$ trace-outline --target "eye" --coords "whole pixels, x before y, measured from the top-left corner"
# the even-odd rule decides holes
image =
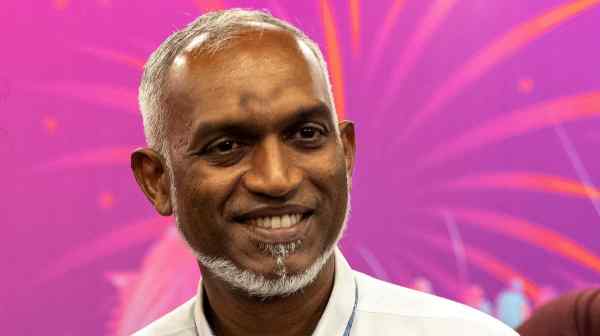
[[[323,143],[326,138],[326,130],[321,127],[313,125],[304,125],[296,130],[292,136],[292,140],[299,142],[303,145],[310,147],[314,147],[318,146]]]
[[[234,140],[229,139],[225,139],[212,144],[208,146],[205,152],[208,154],[222,155],[226,155],[231,153],[240,148],[241,144]]]
[[[314,127],[306,126],[307,127],[303,127],[299,130],[299,134],[300,138],[305,139],[312,139],[319,135],[319,131],[315,128]]]

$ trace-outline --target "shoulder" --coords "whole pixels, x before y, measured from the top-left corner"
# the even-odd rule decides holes
[[[193,298],[160,318],[154,321],[142,329],[133,334],[133,336],[182,336],[195,335],[194,308],[196,299]]]
[[[486,314],[468,306],[446,299],[382,281],[359,272],[355,272],[359,293],[359,302],[356,312],[374,323],[382,323],[390,327],[394,322],[404,327],[411,326],[416,330],[422,331],[424,335],[433,335],[440,332],[446,332],[450,334],[504,336],[519,336],[516,332],[501,322]]]
[[[519,332],[529,335],[545,335],[559,331],[565,335],[575,334],[579,331],[582,335],[600,335],[600,288],[593,289],[581,290],[565,294],[545,304],[537,309],[530,318],[519,327]]]

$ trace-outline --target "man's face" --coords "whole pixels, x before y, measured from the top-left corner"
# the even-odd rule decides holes
[[[250,31],[244,33],[226,49],[210,55],[185,51],[174,60],[168,80],[171,115],[168,125],[168,139],[172,179],[171,202],[174,206],[180,228],[192,248],[202,255],[229,260],[239,268],[272,278],[278,277],[278,263],[273,257],[273,246],[297,246],[285,259],[285,270],[292,274],[304,271],[322,254],[335,243],[345,220],[348,196],[347,176],[351,171],[354,155],[353,125],[344,122],[338,135],[327,92],[326,83],[316,60],[307,47],[289,34],[276,30],[267,30],[262,32]]]

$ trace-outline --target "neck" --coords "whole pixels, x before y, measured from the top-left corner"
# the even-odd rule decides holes
[[[310,335],[316,327],[326,306],[333,288],[334,274],[335,269],[334,256],[332,255],[322,269],[315,281],[301,291],[285,297],[276,297],[265,300],[260,298],[252,297],[233,290],[225,283],[203,270],[204,306],[205,317],[215,334],[220,336],[255,335],[283,335],[287,336],[304,335]]]

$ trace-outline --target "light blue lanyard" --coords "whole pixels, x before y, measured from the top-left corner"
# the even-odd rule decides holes
[[[355,279],[355,298],[352,312],[349,320],[344,331],[343,336],[349,336],[351,331],[354,319],[358,301],[358,286]]]

